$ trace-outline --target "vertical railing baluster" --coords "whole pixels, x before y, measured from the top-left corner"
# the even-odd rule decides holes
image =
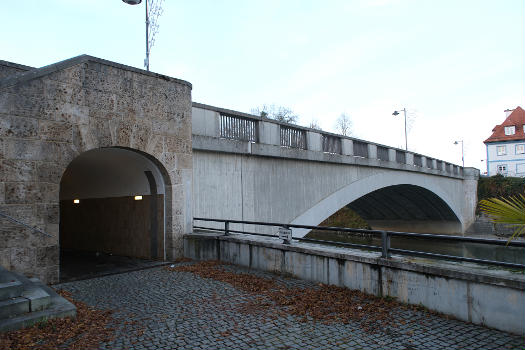
[[[390,258],[390,252],[389,254],[390,244],[390,237],[387,231],[383,231],[381,232],[382,242],[382,258]]]

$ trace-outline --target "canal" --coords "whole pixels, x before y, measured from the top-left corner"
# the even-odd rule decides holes
[[[506,262],[521,264],[525,264],[525,249],[520,247],[501,246],[476,243],[429,239],[410,237],[391,237],[391,247],[394,248],[433,253],[459,256],[473,258]],[[352,233],[332,231],[314,231],[307,234],[306,238],[358,244],[381,246],[381,237],[371,234]]]

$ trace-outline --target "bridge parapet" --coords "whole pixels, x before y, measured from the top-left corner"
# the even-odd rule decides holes
[[[235,141],[246,143],[245,147],[226,147],[222,150],[229,153],[250,153],[254,154],[340,163],[380,167],[427,173],[449,177],[462,178],[469,176],[463,167],[417,153],[360,139],[281,122],[245,113],[211,106],[193,102],[192,124],[194,139],[193,145],[195,149],[200,149],[219,152],[223,149],[219,143],[206,141],[209,138]]]

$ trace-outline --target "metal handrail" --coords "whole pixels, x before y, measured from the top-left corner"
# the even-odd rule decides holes
[[[44,231],[40,229],[35,226],[31,226],[24,223],[4,213],[0,212],[0,216],[5,218],[13,222],[28,228],[32,230],[33,231],[43,234],[49,237],[53,237],[53,236]]]
[[[381,257],[386,259],[390,258],[390,253],[395,253],[403,255],[427,257],[439,259],[478,263],[524,269],[525,265],[498,261],[464,257],[458,256],[425,252],[394,248],[390,248],[390,237],[407,237],[420,238],[434,240],[447,240],[452,241],[504,246],[506,245],[516,247],[525,248],[525,242],[508,242],[503,240],[465,237],[461,236],[429,234],[389,231],[358,229],[337,227],[304,225],[238,220],[233,220],[217,219],[194,217],[194,221],[217,222],[224,223],[224,229],[220,229],[200,226],[192,226],[197,229],[204,229],[222,232],[226,235],[233,233],[237,233],[264,236],[276,238],[276,235],[266,234],[235,230],[230,230],[230,224],[244,224],[290,228],[313,229],[323,231],[335,231],[353,233],[362,233],[381,236],[381,246],[322,240],[307,238],[299,238],[293,237],[293,240],[307,242],[343,246],[362,249],[381,251]]]

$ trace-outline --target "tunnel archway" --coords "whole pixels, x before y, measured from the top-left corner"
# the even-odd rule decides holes
[[[166,260],[166,184],[169,180],[162,166],[147,154],[127,148],[110,147],[91,150],[79,155],[69,164],[62,176],[60,184],[60,211],[59,240],[61,256],[61,270],[62,280],[72,274],[87,273],[75,271],[73,265],[78,265],[79,258],[86,257],[113,256],[153,260]]]
[[[291,224],[318,225],[343,207],[348,206],[370,224],[373,229],[412,232],[452,234],[462,233],[462,224],[460,212],[460,208],[455,207],[454,203],[446,192],[426,179],[409,174],[385,174],[381,173],[363,179],[350,184],[333,193],[293,220]],[[304,237],[310,230],[302,229],[294,229],[292,234],[296,237]]]

